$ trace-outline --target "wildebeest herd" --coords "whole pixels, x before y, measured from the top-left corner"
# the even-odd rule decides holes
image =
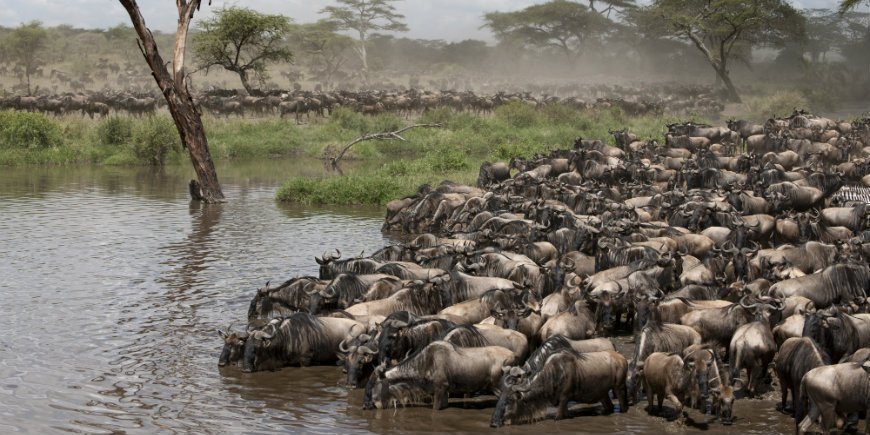
[[[451,396],[496,395],[490,426],[530,423],[545,418],[551,405],[556,407],[556,418],[566,417],[569,402],[602,405],[601,413],[623,412],[646,397],[649,413],[661,412],[665,399],[674,408],[663,415],[677,420],[686,405],[712,414],[724,424],[734,423],[733,402],[761,395],[777,382],[782,394],[780,410],[794,414],[797,431],[804,432],[818,421],[825,431],[858,424],[870,408],[870,207],[870,119],[841,123],[797,110],[792,116],[758,125],[732,120],[727,128],[687,123],[669,125],[665,144],[639,139],[627,131],[613,131],[615,145],[578,138],[570,149],[552,151],[549,155],[481,165],[477,187],[449,183],[421,187],[415,195],[388,203],[384,230],[405,233],[408,241],[383,248],[368,256],[341,258],[340,252],[318,256],[319,276],[299,277],[259,289],[250,304],[245,331],[221,331],[224,342],[220,366],[239,364],[244,371],[261,371],[290,365],[341,364],[349,387],[364,387],[365,408],[427,405],[443,410]],[[635,347],[629,359],[617,352],[609,337],[631,334]]]
[[[653,114],[694,112],[712,116],[718,115],[724,107],[707,87],[678,88],[674,86],[664,86],[653,91],[641,92],[637,88],[623,87],[583,88],[562,88],[550,89],[559,94],[501,91],[490,94],[477,94],[471,91],[433,90],[365,91],[270,91],[256,95],[245,95],[232,90],[211,90],[195,96],[201,111],[217,116],[293,116],[297,122],[319,116],[325,116],[340,107],[366,114],[394,113],[407,118],[433,109],[444,108],[481,115],[489,114],[497,107],[510,103],[523,103],[538,109],[551,105],[559,104],[579,110],[617,107],[630,116]],[[111,113],[125,113],[135,116],[152,113],[166,103],[159,94],[104,90],[100,91],[84,91],[57,95],[11,96],[0,99],[0,108],[57,115],[78,114],[101,118]]]

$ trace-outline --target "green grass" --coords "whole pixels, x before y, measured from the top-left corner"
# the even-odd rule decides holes
[[[473,184],[481,161],[505,161],[515,156],[525,157],[571,146],[576,137],[599,138],[612,143],[608,130],[626,128],[642,137],[663,140],[664,125],[678,119],[658,116],[628,117],[617,109],[580,111],[556,105],[538,111],[519,102],[501,107],[490,116],[480,117],[447,109],[432,110],[414,120],[407,120],[392,114],[368,116],[340,109],[327,119],[313,119],[298,127],[292,119],[268,118],[205,118],[204,122],[213,158],[217,161],[300,156],[323,157],[365,133],[395,130],[414,123],[443,123],[443,128],[415,128],[403,134],[405,140],[359,142],[345,156],[346,161],[361,161],[363,169],[351,170],[346,177],[292,178],[278,192],[278,200],[311,204],[383,204],[394,198],[413,193],[421,183],[435,184],[448,180]],[[73,116],[56,118],[27,114],[37,118],[20,121],[28,129],[28,141],[17,145],[13,134],[0,144],[0,165],[60,165],[83,164],[114,165],[149,165],[164,160],[166,164],[186,164],[186,155],[174,140],[177,136],[167,115],[159,115],[153,118],[130,118],[120,114],[100,121]],[[0,111],[0,133],[4,132],[3,119],[20,115]]]

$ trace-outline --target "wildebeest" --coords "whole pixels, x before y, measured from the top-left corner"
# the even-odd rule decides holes
[[[377,367],[366,387],[364,408],[384,408],[394,405],[403,405],[417,402],[414,398],[425,396],[431,398],[433,409],[438,410],[446,408],[449,393],[458,393],[492,392],[497,388],[502,374],[502,367],[514,364],[515,356],[510,350],[496,346],[469,348],[461,348],[443,341],[436,341],[401,363],[389,369],[384,366]]]
[[[548,357],[539,371],[522,383],[509,386],[510,392],[502,394],[492,416],[490,426],[499,427],[505,424],[520,424],[542,419],[549,404],[557,407],[556,419],[566,418],[568,402],[593,403],[601,402],[605,413],[613,413],[614,407],[609,395],[610,390],[618,398],[622,412],[627,412],[628,406],[625,389],[625,378],[628,362],[619,353],[612,351],[581,353],[563,350]]]
[[[831,430],[841,427],[846,415],[850,413],[870,411],[870,360],[865,360],[861,362],[851,362],[814,368],[805,374],[801,383],[801,400],[809,400],[809,409],[807,414],[800,423],[798,429],[798,433],[805,433],[820,416],[822,427],[829,434]],[[865,427],[865,434],[870,432],[870,422],[866,422]]]
[[[319,318],[306,313],[296,313],[287,317],[274,319],[261,328],[250,332],[245,344],[242,369],[246,372],[250,372],[296,364],[307,366],[312,364],[335,363],[339,346],[353,327],[362,327],[363,325],[353,320],[337,318]]]
[[[649,411],[653,412],[653,401],[657,398],[657,405],[660,412],[665,398],[671,401],[676,407],[675,419],[682,413],[683,403],[692,389],[697,387],[703,396],[708,395],[708,372],[694,362],[679,355],[671,353],[655,352],[645,359],[643,366],[642,373]]]
[[[830,364],[830,358],[818,345],[815,341],[808,337],[794,337],[784,341],[774,359],[776,373],[779,381],[781,392],[781,410],[787,411],[787,400],[789,391],[791,391],[792,405],[796,421],[800,422],[803,418],[805,411],[805,404],[800,400],[801,396],[800,387],[803,376],[812,369]]]

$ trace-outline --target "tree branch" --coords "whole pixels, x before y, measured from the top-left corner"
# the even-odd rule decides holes
[[[386,132],[365,134],[344,146],[337,156],[330,159],[333,166],[337,166],[340,161],[348,150],[354,145],[361,142],[371,140],[395,140],[408,141],[399,134],[415,128],[440,128],[444,125],[440,123],[434,124],[417,124],[409,126],[393,132]]]

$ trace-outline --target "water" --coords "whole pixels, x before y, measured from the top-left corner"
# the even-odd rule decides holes
[[[426,408],[362,411],[362,391],[350,391],[338,386],[343,376],[337,367],[292,368],[274,372],[244,374],[235,368],[217,369],[221,341],[215,331],[232,323],[241,328],[248,303],[257,286],[318,271],[312,257],[339,246],[347,255],[375,249],[391,241],[379,231],[382,215],[380,208],[318,208],[280,205],[273,200],[276,186],[290,174],[321,175],[323,170],[316,161],[268,161],[218,168],[229,202],[221,205],[189,205],[186,184],[191,172],[186,166],[159,172],[143,169],[93,168],[0,168],[0,381],[0,433],[82,432],[87,433],[259,433],[275,431],[341,433],[439,431],[487,431],[493,400],[486,397],[438,413]],[[576,419],[501,429],[510,432],[690,432],[705,429],[714,434],[729,431],[694,411],[692,423],[668,423],[634,406],[626,415],[595,416],[586,411]],[[773,400],[739,400],[733,429],[745,433],[790,433],[793,429],[790,419],[774,411]],[[621,342],[620,349],[630,353],[630,346]]]

